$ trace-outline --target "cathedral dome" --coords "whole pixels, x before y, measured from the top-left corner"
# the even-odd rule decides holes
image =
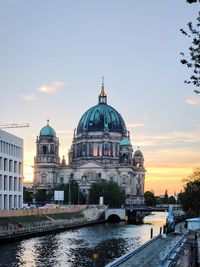
[[[104,90],[104,85],[102,82],[101,92],[99,96],[99,103],[95,106],[94,106],[85,112],[81,118],[78,124],[77,130],[77,134],[80,134],[90,132],[112,132],[124,134],[127,132],[125,123],[121,115],[111,106],[107,104],[107,97]]]
[[[40,136],[49,136],[56,137],[56,133],[54,129],[49,125],[49,119],[47,122],[47,125],[42,128],[40,132]]]
[[[142,152],[138,149],[137,149],[134,154],[134,156],[140,157],[144,157],[143,156]]]
[[[88,132],[104,131],[105,132],[115,132],[123,134],[127,133],[126,132],[126,127],[124,121],[122,117],[114,108],[110,106],[105,103],[99,103],[99,104],[91,108],[84,113],[79,122],[77,129],[77,134]]]

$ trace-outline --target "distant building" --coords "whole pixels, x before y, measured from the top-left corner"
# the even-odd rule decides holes
[[[104,85],[102,82],[101,91],[98,100],[98,104],[92,107],[85,112],[81,118],[74,132],[71,148],[68,154],[68,163],[67,165],[64,156],[60,163],[59,150],[59,140],[54,129],[50,126],[48,121],[46,126],[42,128],[39,135],[36,140],[36,156],[34,162],[34,178],[35,188],[38,190],[50,191],[56,185],[66,183],[71,179],[75,179],[79,184],[81,191],[87,196],[92,183],[103,179],[116,182],[122,187],[126,194],[126,204],[144,204],[144,183],[145,175],[144,160],[142,152],[138,149],[134,152],[130,139],[130,134],[120,113],[111,106],[107,104],[107,97],[104,90]]]
[[[20,138],[4,131],[0,129],[0,210],[4,210],[17,209],[22,207],[23,201],[23,140]]]

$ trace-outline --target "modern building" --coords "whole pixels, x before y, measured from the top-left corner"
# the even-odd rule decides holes
[[[66,164],[65,156],[60,162],[59,151],[59,140],[54,129],[50,126],[48,121],[46,126],[42,128],[39,135],[36,140],[36,156],[34,162],[34,181],[36,190],[43,190],[47,192],[52,189],[55,185],[63,183],[68,183],[70,179],[75,179],[79,184],[81,191],[87,195],[91,184],[101,179],[117,182],[123,189],[126,193],[127,198],[126,201],[127,204],[144,204],[144,185],[145,173],[143,153],[138,148],[134,153],[130,138],[130,134],[122,117],[118,111],[111,106],[107,104],[107,96],[104,89],[103,81],[97,105],[90,108],[83,114],[74,133],[71,147],[68,153],[68,164]]]
[[[0,210],[4,210],[17,209],[21,208],[23,203],[23,140],[20,138],[4,131],[0,129]]]

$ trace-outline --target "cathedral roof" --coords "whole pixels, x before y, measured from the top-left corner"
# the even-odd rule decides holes
[[[136,156],[143,157],[143,156],[142,152],[138,149],[137,149],[134,154],[134,156]]]
[[[47,125],[42,128],[40,132],[40,136],[51,136],[56,137],[56,133],[54,129],[49,125],[49,120],[47,120]]]
[[[92,107],[84,113],[80,120],[78,124],[77,130],[77,134],[85,133],[90,132],[96,132],[100,131],[107,132],[115,132],[123,134],[125,134],[127,130],[126,131],[126,126],[124,121],[121,115],[111,106],[107,104],[107,97],[104,90],[104,84],[102,83],[101,91],[99,97],[99,103],[96,105]]]
[[[120,146],[132,146],[132,145],[129,139],[127,138],[123,138],[120,143]]]

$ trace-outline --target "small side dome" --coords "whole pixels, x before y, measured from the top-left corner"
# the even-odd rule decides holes
[[[41,129],[40,134],[40,136],[49,136],[56,137],[56,133],[54,129],[49,125],[49,120],[47,120],[47,125]]]
[[[132,145],[129,139],[127,138],[123,138],[120,143],[120,146],[132,146]]]
[[[135,158],[135,156],[142,157],[143,157],[143,155],[141,151],[140,152],[139,148],[135,151],[134,156]]]

